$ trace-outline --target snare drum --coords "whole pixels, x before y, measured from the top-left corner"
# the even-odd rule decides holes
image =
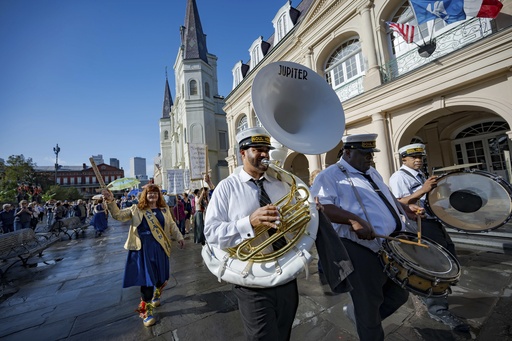
[[[407,244],[394,240],[384,240],[379,254],[381,262],[388,277],[403,288],[416,294],[427,297],[445,297],[450,291],[450,286],[458,282],[460,275],[460,264],[453,255],[440,245],[430,239],[422,237],[421,242],[429,247],[427,248],[416,245]],[[392,233],[392,237],[413,241],[417,242],[417,235],[410,232],[401,231]]]
[[[469,232],[486,232],[497,228],[508,222],[512,215],[512,206],[511,197],[512,189],[511,185],[498,176],[487,172],[475,170],[462,170],[446,173],[438,178],[437,187],[428,193],[425,203],[425,207],[428,213],[434,216],[448,227]]]

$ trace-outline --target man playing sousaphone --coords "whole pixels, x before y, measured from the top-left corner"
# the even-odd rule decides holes
[[[220,182],[214,191],[206,213],[204,234],[209,245],[222,249],[235,247],[243,241],[255,237],[254,227],[264,225],[275,229],[280,218],[278,208],[272,204],[289,192],[289,186],[267,173],[268,166],[261,161],[269,158],[269,152],[272,148],[270,141],[270,137],[263,128],[257,127],[242,131],[237,136],[243,166],[240,172],[236,172]],[[297,282],[295,278],[291,278],[288,282],[281,285],[265,288],[256,288],[237,285],[233,285],[233,292],[237,298],[247,340],[289,340],[294,319],[298,304],[298,295]]]
[[[420,206],[425,207],[426,194],[436,187],[437,183],[437,177],[430,177],[426,179],[422,171],[423,163],[426,153],[425,144],[416,143],[405,146],[399,149],[399,153],[402,160],[402,165],[400,169],[392,175],[389,181],[392,192],[402,204],[418,203]],[[427,307],[429,315],[432,319],[444,323],[454,330],[466,332],[470,329],[468,325],[450,312],[447,297],[434,297],[422,298]],[[421,221],[421,232],[424,236],[433,240],[446,249],[456,258],[455,246],[443,225],[432,216],[427,215]]]

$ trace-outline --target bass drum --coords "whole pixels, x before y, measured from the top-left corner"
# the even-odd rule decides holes
[[[487,172],[475,170],[466,170],[446,173],[438,177],[437,187],[428,193],[425,204],[427,213],[435,217],[448,227],[468,232],[487,232],[503,225],[509,221],[512,215],[512,203],[511,199],[512,189],[511,185],[498,176]]]
[[[420,242],[427,247],[402,243],[396,240],[384,240],[379,254],[381,263],[384,267],[384,271],[388,276],[392,280],[403,288],[418,295],[426,297],[445,297],[450,291],[450,286],[458,282],[460,275],[460,265],[456,258],[447,250],[432,240],[422,237]],[[410,232],[401,231],[392,233],[391,237],[403,239],[415,242],[418,241],[417,235]]]

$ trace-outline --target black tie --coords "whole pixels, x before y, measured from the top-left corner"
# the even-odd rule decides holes
[[[362,174],[370,183],[376,192],[385,204],[393,216],[394,219],[396,224],[395,231],[400,231],[402,226],[401,220],[393,207],[384,194],[373,180],[370,175],[364,174]]]
[[[265,181],[265,178],[263,178],[258,180],[252,179],[251,180],[257,185],[259,192],[259,201],[260,207],[266,206],[267,204],[271,204],[271,201],[268,195],[263,186],[263,182]]]
[[[271,201],[268,195],[263,186],[263,182],[265,181],[265,178],[263,178],[258,180],[252,179],[250,180],[253,182],[257,185],[259,192],[259,201],[260,207],[266,206],[267,204],[271,204]],[[286,241],[284,237],[282,237],[275,241],[272,245],[274,249],[274,250],[278,250],[284,246],[286,245]],[[271,228],[267,230],[267,231],[270,237],[271,236],[275,233],[276,233],[276,229],[272,228]]]

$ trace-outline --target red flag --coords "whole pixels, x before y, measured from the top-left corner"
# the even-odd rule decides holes
[[[476,17],[489,18],[496,18],[503,6],[503,4],[498,0],[483,0],[482,3],[481,7]]]
[[[411,25],[391,22],[387,22],[389,26],[392,30],[396,32],[408,43],[412,43],[414,38],[414,33],[415,27]]]

